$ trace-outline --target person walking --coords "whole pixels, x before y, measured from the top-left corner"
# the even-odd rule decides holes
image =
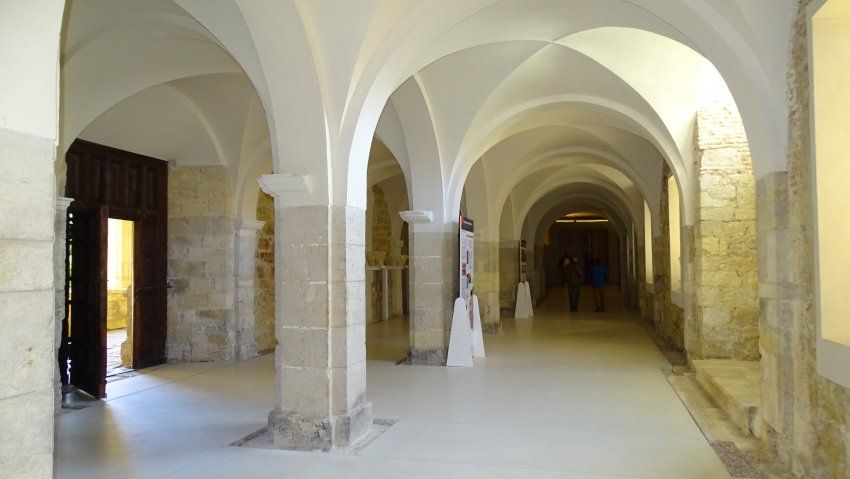
[[[595,306],[595,312],[605,312],[604,292],[604,288],[608,280],[608,273],[606,268],[601,263],[599,259],[595,259],[594,263],[589,272],[590,276],[589,280],[590,284],[593,289],[593,293]]]
[[[578,257],[574,257],[571,261],[567,259],[568,263],[565,268],[565,276],[567,284],[570,306],[570,311],[574,312],[578,311],[579,300],[580,296],[580,290],[582,279],[582,275],[579,266]]]

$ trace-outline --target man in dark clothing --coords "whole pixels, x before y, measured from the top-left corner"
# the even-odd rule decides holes
[[[565,267],[565,276],[568,290],[570,306],[570,311],[574,312],[578,310],[579,299],[580,295],[580,286],[582,281],[580,267],[579,269],[578,257],[574,257]]]
[[[590,270],[590,275],[589,282],[593,289],[594,296],[595,310],[597,312],[604,312],[605,308],[604,299],[604,287],[607,283],[608,277],[607,269],[602,265],[599,259],[596,259]]]

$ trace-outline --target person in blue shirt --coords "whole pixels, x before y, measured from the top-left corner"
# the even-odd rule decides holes
[[[608,273],[606,268],[601,263],[599,259],[595,259],[593,265],[590,269],[589,276],[589,280],[590,284],[593,289],[593,293],[596,312],[605,312],[604,293],[604,288],[608,280]]]

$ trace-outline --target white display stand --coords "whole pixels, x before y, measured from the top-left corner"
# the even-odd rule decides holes
[[[447,360],[446,365],[452,367],[473,367],[472,354],[472,341],[468,307],[464,299],[459,298],[454,302],[454,307]]]
[[[472,356],[476,358],[481,358],[485,357],[485,353],[483,337],[483,332],[481,322],[479,304],[477,295],[472,296],[473,315],[472,336],[471,335],[472,349]]]
[[[517,287],[516,300],[514,318],[521,319],[528,318],[533,315],[530,299],[530,291],[527,286],[527,282],[520,282]]]
[[[528,317],[534,317],[533,306],[533,302],[531,297],[530,288],[530,284],[528,281],[524,281],[524,288],[526,296],[526,303],[527,307]]]

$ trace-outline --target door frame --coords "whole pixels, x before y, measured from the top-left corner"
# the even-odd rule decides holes
[[[73,199],[72,205],[76,207],[106,207],[108,218],[134,221],[133,270],[133,349],[132,368],[138,369],[164,363],[166,359],[165,346],[167,327],[166,303],[167,227],[167,207],[168,165],[166,161],[78,139],[71,146],[66,154],[67,176],[65,196]],[[102,359],[105,368],[105,350]],[[102,286],[105,296],[105,280]],[[102,322],[105,330],[105,316]]]

